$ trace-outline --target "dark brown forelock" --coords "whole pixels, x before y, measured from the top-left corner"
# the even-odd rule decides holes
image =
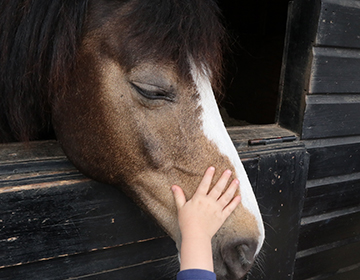
[[[191,57],[197,68],[205,70],[211,73],[212,84],[216,92],[220,89],[222,73],[222,54],[225,36],[225,32],[220,20],[220,11],[215,1],[209,0],[134,0],[129,3],[130,7],[122,17],[122,22],[127,29],[123,35],[122,33],[122,38],[131,45],[131,52],[133,55],[132,63],[136,63],[150,59],[164,62],[171,61],[176,63],[181,78],[187,79],[190,73],[189,60]]]

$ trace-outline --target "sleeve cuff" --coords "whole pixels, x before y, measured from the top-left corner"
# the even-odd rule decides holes
[[[188,269],[190,270],[186,270],[180,271],[177,275],[177,280],[216,280],[216,276],[215,273],[212,272],[207,270],[195,269]]]

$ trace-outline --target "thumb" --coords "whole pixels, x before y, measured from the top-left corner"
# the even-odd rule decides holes
[[[176,206],[178,210],[183,207],[183,206],[186,202],[186,199],[183,191],[180,186],[174,185],[173,184],[172,189],[171,187],[175,200]]]

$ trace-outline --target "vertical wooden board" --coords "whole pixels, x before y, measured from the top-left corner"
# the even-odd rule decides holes
[[[360,24],[359,20],[360,14],[360,5],[359,1],[347,0],[322,0],[321,10],[316,42],[316,44],[330,46],[346,48],[360,48],[360,35],[359,37]]]
[[[242,159],[242,162],[246,171],[250,182],[255,193],[256,193],[257,187],[257,183],[258,169],[259,159],[257,158],[244,158],[246,159]]]
[[[284,279],[292,279],[300,223],[301,211],[303,205],[305,185],[308,163],[308,156],[304,149],[300,148],[286,151],[278,151],[275,153],[261,155],[259,164],[258,183],[257,195],[260,208],[263,217],[266,230],[266,240],[263,248],[264,260],[260,261],[262,269],[260,270],[254,269],[248,278],[249,280],[262,279],[273,280]]]
[[[305,108],[305,97],[308,91],[309,80],[312,60],[312,48],[315,40],[320,10],[320,0],[305,0],[297,1],[289,1],[290,5],[288,20],[287,32],[285,42],[285,46],[280,86],[280,94],[277,121],[282,126],[298,133],[301,134],[303,116],[303,112]]]

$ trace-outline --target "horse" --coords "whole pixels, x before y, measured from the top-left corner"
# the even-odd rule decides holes
[[[215,271],[219,280],[242,278],[250,269],[261,249],[264,239],[264,228],[259,208],[242,163],[221,119],[215,95],[221,88],[223,42],[226,37],[219,10],[215,0],[2,0],[0,11],[0,117],[0,142],[37,140],[55,136],[70,161],[84,174],[98,181],[117,186],[127,185],[121,189],[146,211],[150,213],[180,248],[181,240],[175,204],[170,187],[175,183],[183,188],[187,198],[192,196],[208,166],[213,165],[216,169],[214,183],[225,169],[230,169],[240,182],[241,203],[213,238],[212,242]]]

